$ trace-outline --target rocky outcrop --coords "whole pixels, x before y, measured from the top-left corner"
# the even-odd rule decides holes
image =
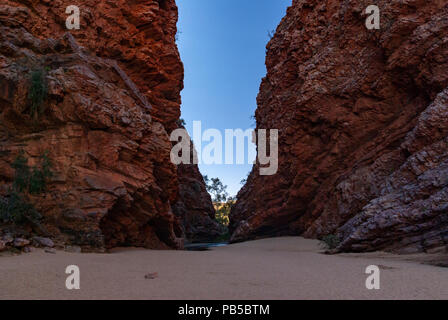
[[[198,243],[215,241],[226,233],[227,229],[216,221],[215,216],[215,211],[210,194],[206,191],[206,185],[203,177],[199,170],[197,165],[193,164],[196,151],[193,142],[190,137],[190,164],[182,164],[177,167],[177,171],[179,179],[179,194],[177,202],[173,206],[173,212],[181,220],[183,231],[189,243]],[[182,125],[180,129],[186,129]]]
[[[317,238],[329,234],[337,234],[341,241],[339,249],[349,251],[365,251],[383,249],[405,252],[423,251],[446,246],[448,242],[448,7],[447,1],[375,1],[381,11],[381,30],[368,30],[365,25],[367,7],[370,1],[339,0],[316,1],[294,0],[268,47],[266,61],[268,72],[261,85],[256,114],[257,128],[279,129],[279,172],[272,176],[258,176],[258,164],[238,196],[238,201],[231,214],[232,241],[239,241],[263,236],[291,234]]]
[[[176,128],[180,113],[180,91],[183,86],[183,68],[175,43],[177,9],[174,0],[129,1],[83,1],[81,8],[81,29],[68,32],[65,27],[66,7],[73,4],[69,1],[6,1],[0,5],[0,178],[4,194],[15,175],[11,165],[22,150],[28,158],[31,166],[37,163],[42,152],[48,152],[55,173],[44,196],[32,196],[30,200],[44,217],[43,222],[50,235],[66,243],[98,248],[130,245],[151,248],[181,248],[185,236],[180,218],[173,213],[172,206],[181,200],[184,177],[189,175],[189,169],[181,170],[171,163],[169,133]],[[30,77],[33,72],[40,72],[49,90],[37,116],[31,112],[29,99]],[[202,182],[198,197],[205,188]],[[192,214],[187,206],[186,214]],[[193,166],[193,175],[198,169]]]
[[[178,165],[179,187],[179,200],[173,205],[173,212],[181,219],[184,232],[189,242],[209,242],[217,239],[226,232],[226,229],[215,221],[215,210],[212,204],[211,196],[206,190],[203,177],[199,171],[197,165]]]

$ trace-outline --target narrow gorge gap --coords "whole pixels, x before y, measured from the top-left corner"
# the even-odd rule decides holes
[[[252,1],[222,0],[211,2],[204,0],[195,0],[187,2],[178,2],[179,14],[178,31],[176,39],[185,69],[185,87],[182,93],[182,117],[191,136],[195,133],[194,122],[200,121],[202,132],[212,129],[220,132],[225,143],[225,130],[243,129],[243,131],[255,128],[255,112],[261,79],[266,75],[265,59],[266,55],[266,46],[271,39],[278,25],[292,2],[288,0],[274,1]],[[211,184],[213,178],[218,178],[227,189],[228,196],[235,198],[253,168],[249,160],[250,152],[254,153],[255,147],[248,142],[252,139],[247,139],[244,149],[245,163],[228,165],[222,164],[199,164],[200,172],[209,178]],[[203,150],[208,143],[193,136],[194,144]],[[215,193],[213,197],[217,210],[221,207]],[[222,157],[223,163],[226,155],[223,147]],[[222,218],[219,212],[217,217]]]

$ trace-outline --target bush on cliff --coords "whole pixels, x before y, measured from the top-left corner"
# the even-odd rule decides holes
[[[48,156],[48,152],[44,152],[40,157],[40,166],[35,166],[31,169],[28,165],[28,159],[25,157],[23,152],[21,152],[14,161],[12,166],[15,170],[15,176],[13,184],[13,190],[19,193],[40,194],[45,192],[48,179],[53,175],[51,170],[52,166],[51,162]]]
[[[30,114],[35,120],[41,114],[45,111],[44,105],[44,101],[46,100],[48,92],[48,86],[46,81],[45,72],[42,70],[36,70],[31,73],[30,86],[28,96],[30,103]]]
[[[53,175],[51,170],[52,165],[47,152],[40,156],[40,166],[35,166],[31,169],[28,165],[28,160],[22,151],[16,158],[12,165],[15,170],[15,174],[11,189],[7,195],[0,198],[0,220],[5,223],[12,223],[18,225],[29,223],[36,226],[41,218],[40,213],[34,207],[34,206],[26,201],[26,196],[32,194],[40,194],[45,192],[48,179]]]
[[[179,128],[180,126],[181,128],[186,126],[186,121],[182,118],[181,118],[176,122]]]
[[[16,225],[22,225],[28,223],[37,224],[41,217],[40,213],[29,203],[24,199],[22,195],[12,190],[7,196],[0,199],[0,220],[6,223],[12,223]]]

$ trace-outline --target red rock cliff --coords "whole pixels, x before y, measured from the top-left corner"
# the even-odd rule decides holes
[[[31,199],[36,208],[44,215],[45,226],[52,236],[67,242],[96,247],[126,245],[144,246],[150,248],[181,248],[185,235],[182,215],[205,208],[196,224],[206,223],[212,236],[218,227],[210,216],[211,198],[205,193],[203,178],[196,175],[197,168],[179,170],[170,161],[171,144],[169,136],[180,116],[180,92],[183,87],[183,68],[175,42],[177,10],[174,0],[123,1],[90,0],[80,1],[33,1],[3,0],[0,6],[0,178],[4,194],[15,174],[10,165],[20,152],[24,151],[31,165],[37,162],[38,156],[47,150],[54,167],[55,174],[45,195]],[[35,70],[43,70],[45,80],[48,84],[48,94],[38,121],[31,116],[28,98],[30,75]],[[173,214],[172,205],[183,201],[181,190],[192,181],[201,187],[191,197],[199,203],[193,209],[186,204],[182,213]],[[67,5],[77,4],[81,11],[81,29],[68,31],[65,26]],[[194,175],[195,179],[185,180],[183,176]]]
[[[258,128],[279,129],[279,170],[276,175],[260,177],[256,166],[238,197],[238,202],[231,215],[232,241],[272,235],[304,235],[308,237],[319,237],[329,234],[337,234],[341,241],[340,249],[351,251],[383,249],[407,251],[420,251],[445,246],[448,242],[448,5],[446,0],[431,1],[417,0],[402,1],[388,0],[375,1],[381,11],[381,30],[369,30],[365,27],[366,9],[372,1],[336,0],[317,1],[294,0],[267,49],[267,76],[262,80],[256,114]]]

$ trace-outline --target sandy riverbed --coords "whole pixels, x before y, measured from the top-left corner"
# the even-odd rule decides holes
[[[119,249],[110,254],[78,254],[59,251],[54,255],[40,251],[11,257],[0,257],[0,299],[448,299],[448,268],[425,265],[414,260],[426,259],[422,256],[397,256],[383,253],[365,254],[349,254],[330,256],[322,254],[318,242],[295,237],[268,239],[215,248],[210,251],[151,251],[139,249]],[[366,267],[373,264],[381,267],[381,291],[370,291],[365,288]],[[81,290],[70,291],[65,288],[65,268],[69,265],[78,265],[81,273]],[[158,272],[157,279],[145,279],[145,274]]]

